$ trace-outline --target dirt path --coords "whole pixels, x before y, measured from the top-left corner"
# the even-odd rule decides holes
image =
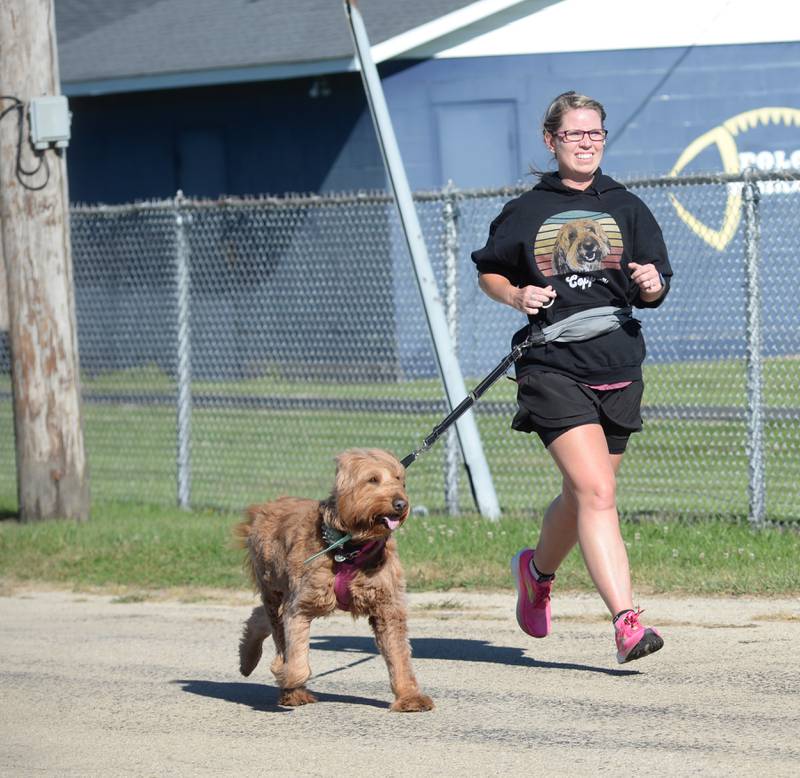
[[[662,628],[667,645],[658,655],[622,667],[615,663],[610,628],[596,596],[558,596],[554,603],[554,634],[542,641],[529,640],[516,626],[512,595],[451,592],[411,595],[411,631],[416,675],[438,708],[427,714],[388,714],[390,696],[386,668],[376,653],[367,624],[343,614],[315,622],[312,628],[312,687],[321,702],[293,710],[276,706],[277,692],[265,661],[248,680],[237,674],[238,632],[253,600],[247,595],[231,595],[227,603],[119,602],[112,597],[55,592],[18,592],[0,598],[0,776],[160,776],[173,775],[388,776],[627,775],[797,775],[800,762],[800,600],[694,599],[648,598],[647,615]]]

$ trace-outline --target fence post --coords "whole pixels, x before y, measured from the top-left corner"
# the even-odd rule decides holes
[[[189,261],[190,251],[187,233],[187,225],[191,217],[183,209],[183,192],[178,190],[175,200],[176,247],[176,293],[177,323],[177,496],[179,508],[189,510],[191,498],[191,417],[192,413],[190,327],[189,315],[190,303],[190,282]]]
[[[761,297],[759,283],[760,261],[760,221],[759,206],[760,194],[757,182],[751,180],[750,171],[746,170],[744,175],[743,196],[744,234],[747,288],[746,311],[747,345],[746,370],[748,442],[747,446],[749,473],[748,491],[749,503],[749,523],[760,528],[765,522],[765,475],[763,428]]]
[[[448,181],[443,193],[444,197],[443,214],[445,233],[444,237],[445,261],[445,311],[449,334],[455,352],[458,353],[458,330],[457,326],[458,284],[457,266],[459,249],[458,230],[458,210],[456,202],[456,190],[452,180]],[[459,450],[458,437],[454,427],[450,427],[445,440],[444,477],[445,505],[450,516],[460,514],[459,503]]]

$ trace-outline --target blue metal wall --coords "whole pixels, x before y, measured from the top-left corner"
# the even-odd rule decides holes
[[[668,173],[690,142],[736,115],[767,106],[800,107],[800,43],[785,43],[535,55],[396,63],[382,68],[387,99],[413,189],[438,188],[452,177],[459,186],[491,186],[524,181],[531,164],[543,168],[549,161],[539,131],[541,114],[552,96],[571,87],[591,95],[606,104],[610,135],[603,169],[618,177]],[[308,78],[256,84],[73,98],[73,138],[68,154],[71,200],[83,202],[120,202],[173,195],[179,187],[188,195],[213,196],[384,188],[382,164],[357,74],[342,74],[318,80]],[[774,165],[789,159],[800,146],[795,124],[772,123],[741,131],[735,139],[737,153],[772,152]],[[723,162],[713,143],[696,156],[686,170],[720,170]],[[769,157],[762,154],[761,165],[769,165]]]
[[[75,98],[69,101],[73,113],[72,138],[67,157],[71,201],[87,203],[118,203],[173,196],[179,188],[188,196],[279,194],[383,187],[382,165],[357,73],[328,77],[321,88],[313,79]]]
[[[618,177],[667,174],[690,142],[739,113],[766,106],[786,106],[800,109],[800,43],[616,51],[427,61],[386,79],[387,97],[404,158],[415,189],[442,186],[443,150],[437,146],[437,110],[455,104],[490,108],[501,100],[516,106],[516,177],[512,182],[525,179],[530,166],[546,167],[550,158],[541,141],[541,116],[552,97],[571,88],[595,97],[607,107],[609,138],[603,169]],[[772,149],[797,150],[800,146],[800,134],[796,125],[757,126],[737,137],[739,152]],[[716,171],[723,165],[715,148],[710,147],[691,164],[691,170]],[[458,185],[476,185],[470,171],[475,164],[466,144]],[[465,121],[461,134],[468,137],[476,131],[476,123]],[[500,129],[495,142],[512,148]],[[481,153],[480,137],[473,153]]]

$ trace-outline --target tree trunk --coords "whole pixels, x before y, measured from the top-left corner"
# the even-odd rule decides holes
[[[49,167],[49,181],[39,192],[26,188],[17,178],[17,111],[10,112],[0,123],[0,218],[2,226],[2,246],[7,278],[9,333],[15,425],[19,512],[23,522],[57,517],[87,519],[89,514],[89,485],[83,435],[65,160],[62,153],[51,148],[43,152]],[[60,93],[53,5],[53,0],[1,0],[0,5],[0,92],[27,103],[32,97],[56,95]],[[22,153],[22,167],[32,171],[40,161],[32,152],[26,123]],[[39,185],[47,178],[43,169],[34,177],[21,176],[30,186]],[[2,100],[2,110],[14,101]]]

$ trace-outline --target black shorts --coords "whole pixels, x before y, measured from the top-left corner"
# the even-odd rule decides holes
[[[640,410],[644,383],[639,379],[620,389],[604,390],[595,390],[562,374],[549,372],[533,372],[518,379],[517,401],[519,407],[511,425],[513,429],[525,432],[536,432],[546,447],[561,434],[574,427],[592,423],[600,424],[604,431],[610,454],[620,454],[624,452],[630,435],[641,430],[642,423]]]

